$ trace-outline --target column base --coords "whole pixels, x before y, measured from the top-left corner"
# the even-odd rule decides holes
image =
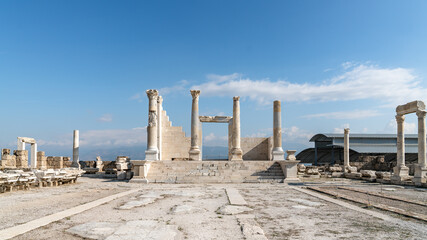
[[[419,186],[419,185],[427,183],[427,167],[425,166],[416,165],[415,168],[414,176],[413,181],[415,184],[415,185]]]
[[[153,150],[146,150],[145,153],[145,160],[159,160],[158,157],[158,153],[157,149]]]
[[[200,149],[196,148],[194,149],[190,149],[189,154],[189,159],[193,161],[198,161],[202,160],[201,158],[201,154]]]
[[[282,169],[283,173],[285,177],[284,181],[286,182],[293,181],[299,181],[298,175],[297,173],[298,171],[297,166],[300,161],[290,160],[286,160],[284,161],[280,161],[279,163]]]
[[[129,182],[146,183],[148,183],[149,182],[147,178],[148,173],[151,165],[149,161],[139,160],[131,160],[132,166],[133,177],[132,178]]]
[[[76,168],[80,169],[81,167],[79,163],[77,162],[72,162],[71,166],[72,168]]]
[[[239,148],[233,148],[231,152],[231,156],[230,161],[242,161],[243,159],[242,157],[243,153],[241,149]]]
[[[285,155],[284,151],[273,151],[272,154],[272,161],[283,160],[285,160],[284,153]]]
[[[393,168],[393,174],[391,177],[391,181],[394,183],[399,183],[399,182],[408,180],[412,177],[409,176],[409,168],[404,165],[400,165]]]

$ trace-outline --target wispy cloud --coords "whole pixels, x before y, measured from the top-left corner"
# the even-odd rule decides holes
[[[404,132],[407,134],[416,134],[417,132],[418,127],[416,123],[405,121],[404,124]],[[388,123],[384,129],[384,133],[388,133],[395,134],[397,133],[397,123],[395,119],[391,119]]]
[[[96,120],[100,121],[98,122],[112,122],[113,119],[111,114],[105,114]]]
[[[424,100],[427,89],[421,86],[419,81],[411,69],[401,68],[382,68],[375,65],[347,63],[342,64],[343,73],[335,77],[321,83],[294,83],[280,80],[274,81],[267,78],[263,79],[255,80],[248,78],[242,78],[241,74],[236,73],[229,75],[207,75],[207,81],[199,85],[195,85],[190,88],[202,90],[203,96],[233,96],[238,95],[242,97],[247,97],[262,104],[270,103],[273,100],[277,99],[289,102],[339,101],[354,100],[374,99],[384,104],[390,103],[399,104],[418,99]]]
[[[176,93],[187,93],[186,90],[188,90],[189,82],[186,80],[180,80],[182,81],[178,81],[175,85],[158,89],[159,95],[164,96]],[[145,99],[146,97],[146,95],[145,90],[144,92],[140,92],[136,93],[130,97],[129,96],[129,100],[133,100],[135,101],[142,102],[144,97]]]
[[[338,119],[358,119],[372,117],[380,115],[379,111],[373,110],[356,110],[352,111],[348,111],[336,112],[323,113],[313,114],[302,116],[305,118],[310,118],[308,119],[315,118]]]
[[[96,130],[80,131],[80,146],[84,147],[97,146],[107,147],[110,146],[140,146],[146,144],[146,127],[138,127],[131,129],[118,129]],[[45,140],[41,139],[37,141],[40,146],[70,146],[71,150],[73,138],[71,134],[67,134],[62,136],[58,136],[57,139],[53,139]],[[143,151],[143,147],[141,147],[141,151]]]
[[[344,123],[346,124],[342,124],[340,127],[334,128],[333,133],[337,133],[342,134],[344,133],[344,129],[346,128],[350,128],[350,124],[348,123]]]

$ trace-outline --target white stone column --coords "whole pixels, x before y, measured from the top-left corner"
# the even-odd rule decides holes
[[[416,113],[418,117],[418,163],[415,168],[414,177],[414,181],[418,186],[420,183],[424,183],[426,182],[427,174],[427,167],[426,146],[426,126],[425,122],[426,118],[426,111],[422,111],[420,110]]]
[[[157,135],[157,126],[158,122],[157,120],[158,116],[157,111],[157,107],[158,91],[154,89],[151,89],[146,91],[147,96],[149,100],[149,114],[147,130],[147,149],[145,152],[145,156],[146,154],[145,160],[158,160]]]
[[[273,142],[272,159],[273,161],[278,160],[284,160],[284,152],[282,146],[282,139],[281,118],[281,102],[277,100],[275,102],[274,100],[273,113]]]
[[[162,105],[163,99],[161,96],[158,96],[157,103],[158,121],[158,126],[157,130],[158,136],[157,134],[158,143],[157,141],[158,151],[158,159],[161,160],[162,158],[162,132],[163,128],[162,123],[163,109]]]
[[[79,130],[74,130],[73,135],[73,159],[71,167],[78,168],[80,168],[79,159]]]
[[[18,137],[17,144],[17,150],[25,150],[25,142],[24,142],[19,138]]]
[[[409,168],[405,166],[405,149],[404,128],[404,122],[405,116],[403,115],[396,115],[397,127],[397,154],[396,158],[397,160],[397,164],[395,168],[394,166],[392,179],[399,181],[403,180],[409,176]]]
[[[37,143],[32,143],[31,146],[31,167],[32,169],[36,169],[37,167]]]
[[[349,133],[350,129],[349,128],[345,128],[344,131],[344,165],[344,170],[348,167],[350,167],[350,159],[349,142]]]
[[[190,92],[192,96],[192,104],[191,125],[191,147],[189,153],[189,159],[192,160],[201,160],[201,152],[199,146],[198,147],[199,141],[199,135],[200,131],[199,124],[200,126],[199,113],[199,108],[198,104],[199,100],[200,90],[190,90]]]
[[[243,160],[242,157],[241,143],[240,132],[240,105],[239,101],[240,97],[239,96],[235,96],[234,98],[233,96],[233,127],[232,125],[233,131],[232,138],[232,143],[233,147],[231,153],[231,159],[229,160]]]

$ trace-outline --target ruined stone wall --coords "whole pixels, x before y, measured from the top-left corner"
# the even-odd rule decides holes
[[[271,154],[273,146],[272,141],[272,137],[267,138],[255,137],[253,138],[241,138],[241,147],[243,154],[243,160],[249,160],[247,161],[253,160],[257,161],[264,160],[271,160]],[[229,155],[230,157],[232,147],[231,144],[232,144],[230,139],[228,146],[229,148]],[[230,135],[229,138],[231,138]]]
[[[0,166],[2,168],[12,168],[16,167],[16,156],[14,155],[10,155],[11,150],[9,149],[2,149],[2,153],[1,157]]]
[[[186,137],[184,132],[181,127],[173,126],[166,113],[167,112],[163,110],[160,117],[162,117],[162,147],[161,152],[162,150],[161,156],[162,155],[161,160],[184,159],[189,159],[189,150],[191,146],[191,137]]]
[[[19,168],[28,168],[28,151],[26,150],[14,150],[14,154],[16,157],[16,167]]]

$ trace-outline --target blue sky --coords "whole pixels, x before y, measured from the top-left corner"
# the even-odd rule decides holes
[[[0,100],[2,107],[0,118],[0,148],[15,147],[16,136],[35,137],[39,142],[39,149],[53,152],[60,148],[61,155],[71,155],[72,129],[81,130],[81,148],[135,147],[145,151],[148,100],[143,91],[150,88],[159,89],[164,98],[164,107],[175,126],[183,126],[188,136],[190,129],[191,97],[188,89],[201,88],[200,113],[204,115],[232,115],[232,96],[241,95],[242,136],[268,136],[272,134],[272,101],[278,99],[283,100],[284,149],[307,147],[309,136],[321,132],[342,132],[343,128],[349,126],[352,133],[395,133],[394,117],[396,106],[414,100],[427,100],[427,24],[427,1],[0,1]],[[203,128],[206,146],[225,145],[226,126],[205,124]],[[416,116],[407,116],[407,133],[416,132]]]

